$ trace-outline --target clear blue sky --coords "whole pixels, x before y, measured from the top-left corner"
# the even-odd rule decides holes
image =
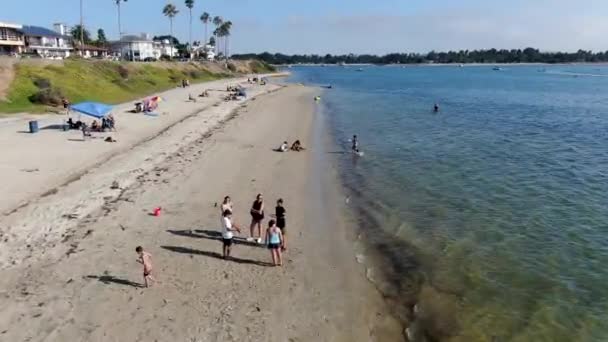
[[[361,0],[195,0],[193,34],[194,40],[202,40],[204,34],[203,27],[198,18],[203,10],[233,21],[233,27],[230,46],[232,52],[347,53],[426,52],[430,50],[537,47],[543,50],[562,50],[571,51],[579,49],[608,50],[608,0]],[[52,27],[53,22],[64,22],[71,25],[79,23],[79,0],[33,0],[23,1],[3,0],[0,21]],[[122,5],[123,33],[169,34],[169,22],[162,14],[162,8],[168,0],[130,0]],[[102,27],[110,39],[118,38],[115,0],[84,0],[85,27],[93,32]],[[182,0],[173,2],[181,11],[175,19],[174,33],[181,40],[188,40],[188,12]]]

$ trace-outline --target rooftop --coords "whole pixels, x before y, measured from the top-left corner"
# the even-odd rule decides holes
[[[27,36],[31,36],[38,37],[36,36],[45,37],[61,38],[65,37],[57,32],[43,27],[24,25],[22,28],[23,33]]]
[[[22,27],[22,25],[16,24],[11,23],[3,22],[0,21],[0,27],[6,28],[21,29]]]

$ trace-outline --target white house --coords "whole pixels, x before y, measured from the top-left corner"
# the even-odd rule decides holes
[[[140,61],[152,58],[153,59],[158,59],[160,55],[154,48],[154,42],[149,35],[145,34],[140,35],[126,35],[122,37],[120,41],[111,43],[111,47],[113,54],[127,60]]]
[[[152,59],[157,60],[164,55],[171,55],[170,45],[168,40],[162,41],[154,41],[150,34],[143,34],[139,35],[124,35],[121,40],[111,44],[112,53],[115,55],[127,60],[140,61],[148,60]],[[173,48],[173,56],[177,56],[177,49]]]
[[[167,38],[163,40],[158,40],[154,41],[155,45],[155,49],[159,51],[161,56],[170,56],[174,57],[178,56],[178,52],[176,47],[174,46],[172,47],[170,42]]]
[[[73,49],[70,38],[64,34],[43,27],[24,25],[22,30],[25,40],[26,52],[36,54],[46,58],[65,58],[70,56],[70,51]]]
[[[214,49],[215,49],[213,45],[208,44],[204,46],[195,46],[193,50],[193,53],[198,56],[203,57],[210,61],[214,61],[216,56]]]
[[[16,54],[21,53],[25,45],[23,35],[21,31],[22,27],[21,25],[2,22],[0,22],[0,55],[7,54]]]

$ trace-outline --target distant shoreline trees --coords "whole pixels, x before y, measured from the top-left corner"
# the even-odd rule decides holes
[[[392,53],[381,56],[365,54],[359,55],[350,54],[346,55],[289,55],[278,53],[273,54],[266,52],[258,54],[238,54],[232,55],[232,59],[258,59],[267,63],[280,65],[285,64],[336,64],[340,63],[353,64],[426,64],[432,63],[451,64],[483,63],[487,64],[510,63],[547,63],[551,64],[560,63],[591,62],[608,62],[608,52],[596,52],[581,50],[572,53],[564,52],[543,52],[533,48],[505,50],[507,49],[466,50],[443,52],[432,51],[426,54],[412,53]]]

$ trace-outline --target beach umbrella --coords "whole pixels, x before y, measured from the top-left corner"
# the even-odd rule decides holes
[[[87,115],[94,117],[99,119],[108,115],[112,110],[113,106],[101,103],[93,102],[83,102],[70,106],[71,110]]]

